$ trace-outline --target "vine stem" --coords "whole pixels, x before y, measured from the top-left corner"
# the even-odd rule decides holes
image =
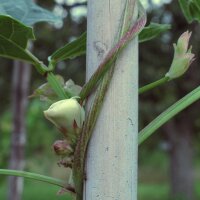
[[[140,88],[139,89],[139,94],[141,94],[150,90],[154,89],[154,88],[166,83],[167,81],[168,83],[169,79],[168,77],[164,77],[156,81],[146,85]]]

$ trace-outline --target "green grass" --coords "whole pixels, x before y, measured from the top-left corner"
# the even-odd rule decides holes
[[[169,184],[165,183],[139,183],[138,190],[138,200],[172,200],[174,199],[169,198],[170,191]],[[196,199],[200,199],[200,182],[197,182],[196,180],[195,189],[195,193]]]
[[[54,186],[39,182],[33,181],[26,181],[24,187],[23,197],[22,200],[72,200],[72,198],[67,193],[61,194],[63,195],[57,195],[57,192],[61,189],[58,187]],[[6,197],[7,189],[5,184],[0,186],[0,199],[4,200]]]
[[[169,186],[166,184],[157,184],[153,183],[149,184],[140,183],[138,186],[138,199],[141,200],[170,200],[168,199],[169,193]]]
[[[139,178],[138,193],[138,200],[173,200],[169,198],[170,189],[169,186],[169,181],[168,168],[169,162],[166,153],[159,151],[150,152],[150,157],[148,151],[140,152]],[[49,185],[45,183],[28,180],[26,180],[24,186],[23,200],[72,200],[72,198],[66,193],[60,196],[56,195],[60,188],[55,186]],[[56,164],[50,165],[49,156],[47,160],[42,157],[34,157],[34,160],[28,160],[27,165],[29,171],[36,171],[41,174],[48,174],[53,177],[62,178],[60,177],[67,179],[67,174],[66,169],[58,168],[55,160],[50,162]],[[0,200],[5,200],[7,191],[6,177],[0,176]],[[196,184],[195,191],[196,199],[200,199],[200,182],[198,181],[200,177],[198,172],[199,170],[199,162],[195,166],[196,170],[195,171]],[[62,177],[64,173],[66,177]]]
[[[72,198],[66,193],[62,195],[57,195],[57,191],[58,192],[60,188],[55,186],[48,185],[44,183],[32,181],[26,181],[25,184],[23,196],[23,200],[72,200]],[[139,183],[138,190],[138,200],[172,200],[170,199],[169,198],[169,185],[166,183],[159,184],[157,183]],[[5,184],[4,184],[0,186],[0,199],[6,199],[6,194],[7,190]],[[196,189],[197,199],[200,199],[200,183],[196,184]]]
[[[60,196],[56,194],[59,190],[59,187],[48,185],[40,182],[30,181],[26,181],[25,184],[23,196],[23,200],[65,200],[72,200],[72,198],[67,194],[66,193]],[[167,186],[166,185],[152,184],[140,184],[139,186],[138,197],[139,195],[139,200],[161,200],[159,199],[165,200],[163,197],[167,196],[168,190]],[[0,199],[6,199],[6,185],[5,184],[0,186]]]

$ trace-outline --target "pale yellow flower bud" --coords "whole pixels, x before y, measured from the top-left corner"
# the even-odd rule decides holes
[[[165,76],[169,77],[169,79],[174,79],[179,77],[183,75],[187,70],[194,59],[194,54],[191,53],[191,51],[192,47],[191,47],[188,49],[189,40],[191,36],[191,33],[190,33],[187,31],[183,33],[178,40],[177,44],[178,45],[174,44],[174,57],[170,68],[168,72]]]
[[[182,54],[187,53],[189,44],[189,40],[191,36],[192,33],[188,31],[187,31],[183,33],[179,38],[177,42],[177,45],[174,44],[175,52],[175,53],[179,53]]]
[[[83,125],[85,118],[85,112],[83,108],[78,102],[75,98],[73,98],[69,99],[61,100],[51,105],[48,110],[44,111],[44,113],[45,117],[55,125],[64,135],[64,136],[72,142],[76,139],[77,135],[80,131]]]

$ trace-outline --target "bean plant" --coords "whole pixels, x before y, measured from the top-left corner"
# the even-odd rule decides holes
[[[19,60],[30,63],[44,79],[46,82],[34,91],[31,97],[38,98],[42,101],[45,101],[49,106],[48,110],[44,110],[44,117],[52,123],[57,128],[60,133],[60,139],[53,142],[53,148],[58,158],[58,167],[71,168],[72,174],[70,181],[65,181],[42,175],[29,172],[4,169],[0,169],[0,174],[16,176],[20,176],[28,179],[40,181],[59,186],[61,188],[60,192],[70,192],[77,200],[81,200],[83,196],[83,181],[85,177],[84,171],[85,159],[87,152],[87,147],[97,120],[108,87],[113,75],[110,71],[114,71],[113,64],[130,41],[138,36],[140,44],[153,39],[171,28],[171,24],[163,24],[151,23],[145,26],[146,22],[146,12],[141,3],[137,0],[138,12],[138,16],[136,22],[130,22],[120,27],[119,36],[116,42],[103,59],[90,79],[82,87],[76,84],[71,80],[66,80],[60,75],[55,74],[55,70],[59,62],[70,59],[74,59],[82,55],[86,54],[87,32],[85,32],[73,41],[64,45],[52,53],[48,58],[48,65],[46,65],[40,60],[29,50],[28,45],[29,41],[34,42],[35,38],[33,25],[41,21],[46,21],[52,23],[59,23],[63,20],[52,13],[38,6],[33,1],[18,0],[17,6],[14,0],[0,0],[0,56],[14,60]],[[174,50],[174,56],[168,71],[160,79],[139,88],[139,96],[157,87],[183,76],[189,67],[195,59],[195,55],[189,43],[192,33],[187,30],[178,38],[177,43],[173,44]],[[138,145],[140,145],[152,135],[158,129],[164,124],[200,98],[200,86],[199,86],[165,110],[145,127],[139,131],[138,139]],[[179,0],[180,7],[188,23],[195,21],[200,21],[200,2],[196,0]],[[96,93],[91,107],[86,111],[85,107],[90,96],[96,89]],[[128,9],[130,1],[126,1],[127,3],[123,17],[132,16]],[[29,12],[24,13],[28,9]]]

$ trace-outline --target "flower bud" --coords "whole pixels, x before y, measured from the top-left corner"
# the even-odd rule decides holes
[[[189,40],[191,36],[191,32],[186,31],[186,32],[183,33],[179,38],[177,42],[177,45],[174,44],[175,52],[177,54],[183,54],[187,53],[188,48]]]
[[[44,113],[45,117],[55,125],[64,135],[69,141],[73,142],[77,139],[77,135],[80,131],[83,125],[85,117],[85,112],[83,108],[78,102],[75,98],[73,98],[69,99],[61,100],[51,105],[48,110],[44,111]]]
[[[65,140],[58,140],[53,144],[53,148],[56,154],[58,155],[65,156],[69,156],[73,151],[69,143]]]
[[[194,54],[191,53],[191,51],[192,47],[191,46],[188,50],[188,45],[191,34],[187,31],[180,36],[180,37],[177,42],[177,46],[175,43],[174,46],[174,57],[170,68],[168,72],[165,76],[169,77],[169,79],[174,79],[179,77],[183,75],[187,70],[194,59]]]

